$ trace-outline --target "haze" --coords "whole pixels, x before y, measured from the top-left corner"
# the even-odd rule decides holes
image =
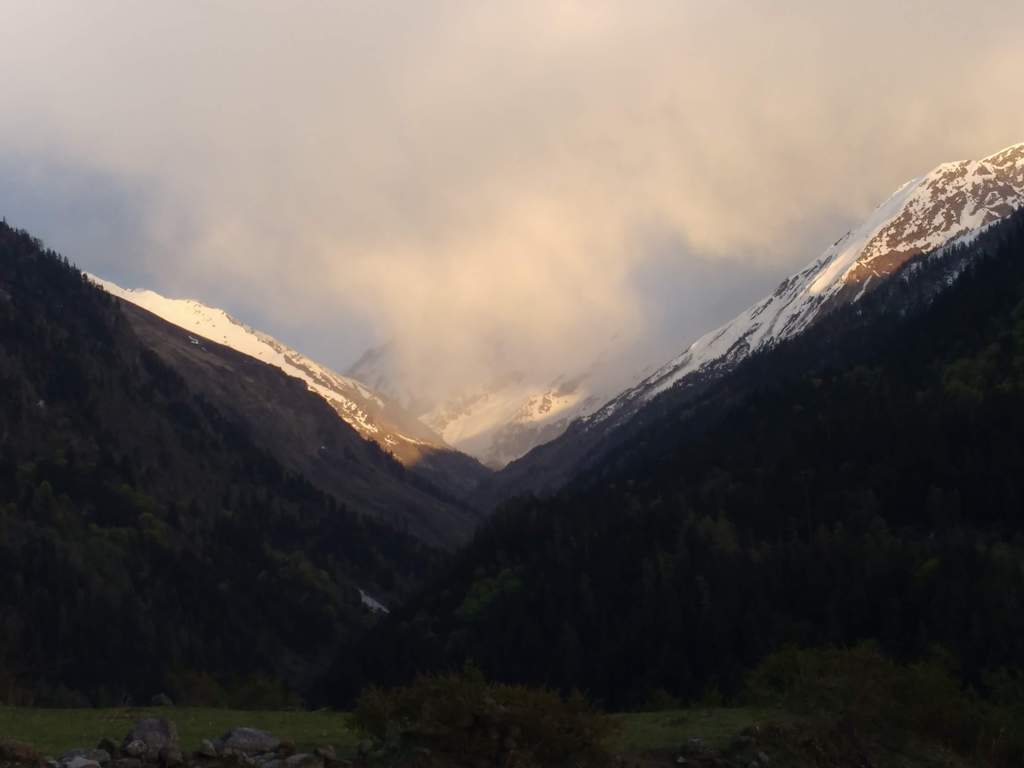
[[[943,161],[985,155],[1024,138],[1024,6],[1019,0],[866,2],[600,2],[195,2],[191,3],[9,2],[0,5],[0,215],[38,235],[85,268],[129,287],[141,286],[219,306],[341,370],[370,345],[392,342],[404,387],[440,399],[501,372],[517,371],[540,383],[605,358],[621,369],[661,362],[809,261],[903,182]]]

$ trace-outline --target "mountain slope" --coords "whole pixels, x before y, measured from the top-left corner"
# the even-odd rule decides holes
[[[173,690],[187,698],[218,699],[253,685],[249,692],[305,688],[342,638],[374,620],[364,594],[392,606],[423,578],[438,556],[419,542],[372,519],[372,500],[419,509],[447,505],[403,480],[403,468],[340,421],[319,397],[276,369],[215,344],[189,364],[206,370],[184,377],[178,355],[197,350],[180,329],[106,294],[36,240],[0,224],[0,584],[0,684],[15,698],[70,703],[120,702],[123,693],[145,698],[160,690]],[[338,495],[329,495],[269,453],[274,442],[241,415],[255,401],[269,403],[263,411],[285,407],[298,435],[308,435],[337,453],[350,484],[335,483]]]
[[[312,360],[274,338],[242,323],[222,310],[193,300],[168,298],[149,290],[125,289],[109,281],[90,275],[97,284],[116,297],[138,306],[191,333],[190,344],[202,348],[204,340],[213,341],[273,366],[305,382],[308,388],[323,398],[342,419],[366,439],[374,441],[410,469],[456,495],[466,495],[487,473],[486,469],[469,457],[453,450],[434,432],[392,399],[384,397],[355,379],[338,373]]]
[[[210,342],[193,343],[189,333],[128,302],[121,305],[122,313],[139,340],[185,381],[190,390],[204,397],[286,467],[305,476],[318,487],[359,511],[437,547],[450,548],[468,538],[479,518],[473,510],[399,464],[376,443],[363,438],[338,416],[323,399],[294,377],[231,348]]]
[[[558,495],[513,501],[491,519],[439,580],[370,634],[359,652],[365,674],[393,679],[472,660],[502,680],[584,690],[613,707],[641,707],[660,701],[730,695],[765,654],[790,645],[845,645],[871,639],[899,658],[913,660],[939,653],[975,688],[996,689],[1024,665],[1024,358],[1024,214],[1017,213],[970,243],[915,258],[857,304],[840,307],[800,334],[751,356],[700,394],[684,398],[671,389],[640,412],[640,425]],[[360,682],[338,667],[334,677],[340,699]],[[374,664],[378,654],[390,660],[385,669]]]
[[[774,293],[719,328],[703,336],[667,364],[571,426],[562,437],[515,462],[482,487],[480,501],[491,505],[512,492],[547,491],[557,488],[595,458],[610,432],[627,422],[648,403],[662,393],[680,385],[698,389],[729,370],[752,353],[799,334],[837,308],[860,301],[918,255],[968,240],[1024,205],[1024,144],[1018,144],[978,161],[949,162],[902,186],[890,199],[876,209],[860,227],[846,234],[803,270],[783,281]]]

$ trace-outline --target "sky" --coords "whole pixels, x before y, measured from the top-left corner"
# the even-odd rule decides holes
[[[816,256],[903,183],[944,161],[983,156],[1024,139],[1024,2],[1007,1],[658,0],[464,0],[108,2],[2,0],[0,12],[0,216],[44,239],[82,267],[128,287],[144,287],[222,307],[317,359],[344,370],[368,346],[389,341],[404,387],[438,399],[511,370],[539,383],[602,359],[623,370],[664,362],[698,336],[734,315]]]

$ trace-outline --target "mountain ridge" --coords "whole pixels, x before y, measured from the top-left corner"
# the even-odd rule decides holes
[[[487,507],[514,493],[554,491],[594,459],[607,438],[659,395],[686,382],[716,379],[753,353],[801,333],[836,308],[859,301],[913,259],[931,251],[968,241],[1024,205],[1024,143],[1017,143],[981,159],[941,164],[928,173],[904,183],[857,228],[848,232],[803,269],[783,280],[774,292],[718,328],[700,337],[674,358],[588,415],[572,423],[559,438],[537,447],[482,484],[476,500]]]
[[[148,289],[127,289],[92,274],[90,279],[118,298],[148,311],[168,322],[191,333],[190,343],[200,348],[204,339],[220,344],[273,366],[304,382],[308,389],[326,401],[341,419],[366,439],[373,441],[408,468],[457,496],[465,496],[488,471],[470,457],[445,444],[442,438],[399,404],[352,377],[340,374],[269,335],[250,326],[221,309],[193,299],[172,299]]]

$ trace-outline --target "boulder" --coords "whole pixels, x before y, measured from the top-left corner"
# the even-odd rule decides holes
[[[151,698],[150,705],[153,707],[173,707],[174,704],[171,698],[165,693],[159,693]]]
[[[248,727],[239,727],[228,732],[214,742],[214,746],[220,754],[247,755],[255,755],[267,752],[276,752],[280,744],[280,740],[268,732]]]
[[[139,739],[135,739],[128,741],[127,738],[122,747],[122,752],[130,758],[140,759],[146,756],[148,749],[146,743]]]
[[[40,756],[36,750],[30,745],[26,743],[4,738],[0,738],[0,760],[18,763],[38,763],[40,760]]]
[[[111,738],[102,738],[97,744],[96,749],[106,752],[113,759],[119,758],[119,747]]]
[[[72,749],[62,754],[57,760],[58,765],[62,768],[77,768],[72,763],[76,760],[84,760],[96,763],[101,766],[107,766],[110,762],[111,758],[110,754],[107,750],[96,748],[98,749]],[[80,762],[76,765],[81,766]]]
[[[218,757],[218,753],[213,743],[207,739],[201,741],[195,754],[200,757],[209,758],[214,758]]]
[[[177,730],[175,724],[165,718],[147,718],[139,721],[123,741],[122,751],[126,756],[138,758],[144,762],[156,763],[160,760],[161,750],[177,750],[180,755],[180,745]]]
[[[293,740],[287,739],[282,739],[277,751],[279,756],[283,757],[287,757],[295,754],[298,751]]]
[[[284,762],[285,768],[324,768],[324,763],[323,758],[317,755],[304,753],[300,753],[287,758]]]

